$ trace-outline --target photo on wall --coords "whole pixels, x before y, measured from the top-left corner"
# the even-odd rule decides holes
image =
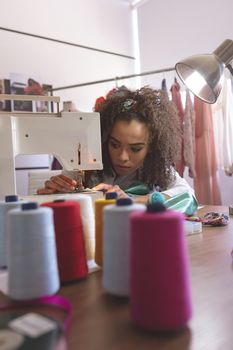
[[[11,73],[10,76],[10,94],[29,95],[39,95],[48,96],[50,95],[49,91],[52,89],[52,85],[42,83],[40,78],[36,77],[28,77],[21,74],[15,74]],[[13,112],[27,112],[48,113],[53,112],[53,107],[52,102],[42,101],[11,101],[11,108]]]
[[[10,80],[8,79],[0,79],[0,94],[10,94]],[[6,100],[0,100],[0,112],[7,112],[11,111],[11,102]]]

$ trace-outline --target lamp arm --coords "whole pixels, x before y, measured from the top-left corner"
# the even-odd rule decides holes
[[[232,68],[231,64],[229,64],[225,66],[229,69],[229,70],[233,77],[233,66]]]

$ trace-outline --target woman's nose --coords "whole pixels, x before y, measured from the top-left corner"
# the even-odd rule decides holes
[[[119,153],[119,159],[123,160],[121,161],[125,161],[129,160],[129,155],[128,151],[123,149],[123,151],[122,149]]]

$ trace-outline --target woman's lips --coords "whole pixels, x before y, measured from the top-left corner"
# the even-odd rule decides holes
[[[116,165],[117,168],[126,169],[130,169],[130,167],[122,165]]]

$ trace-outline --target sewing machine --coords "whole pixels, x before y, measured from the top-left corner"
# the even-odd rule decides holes
[[[98,113],[69,112],[60,112],[54,113],[19,113],[0,113],[0,199],[4,199],[5,195],[16,194],[15,163],[15,155],[49,154],[54,155],[66,170],[93,170],[102,169],[101,139],[100,126],[100,119]],[[16,95],[0,95],[0,99],[39,100],[53,101],[57,103],[61,100],[57,97]]]

